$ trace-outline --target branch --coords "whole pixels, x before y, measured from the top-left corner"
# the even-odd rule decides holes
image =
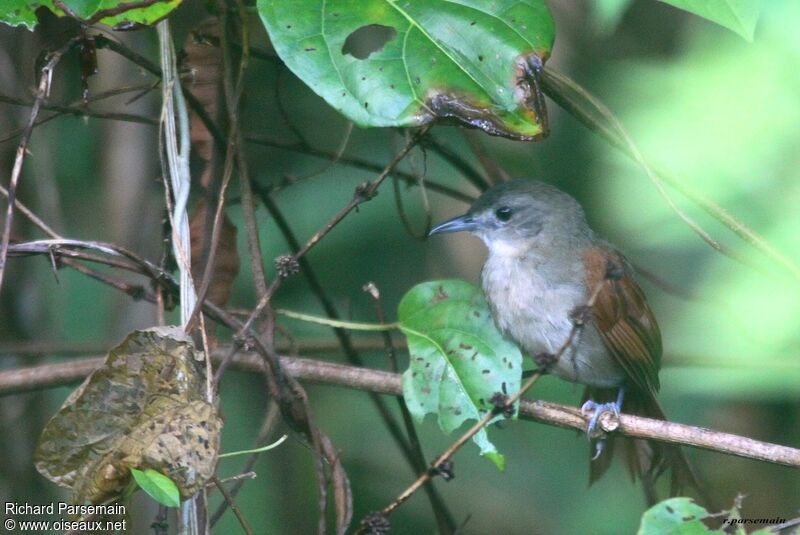
[[[2,287],[12,226],[16,204],[15,194],[23,166],[28,144],[40,109],[45,100],[49,95],[53,72],[64,53],[71,48],[75,41],[73,37],[59,49],[50,55],[46,64],[42,69],[36,95],[28,121],[17,149],[7,192],[8,203],[0,245],[0,289]]]
[[[250,135],[244,137],[246,142],[273,148],[290,151],[328,160],[336,160],[337,163],[364,170],[376,172],[381,172],[384,166],[355,156],[338,155],[334,152],[316,148],[303,143],[289,143],[276,140],[272,140],[262,136]],[[426,179],[425,186],[430,190],[469,204],[475,201],[475,197],[430,179]],[[418,179],[412,174],[396,169],[392,171],[392,175],[401,179],[409,185],[418,185]],[[292,179],[287,178],[269,188],[271,193],[275,192],[293,183]]]
[[[615,432],[624,436],[690,446],[720,453],[793,467],[800,468],[800,449],[755,440],[745,437],[704,428],[625,414],[619,416],[619,426]],[[401,378],[399,374],[367,368],[361,368],[312,359],[282,356],[280,361],[287,374],[298,380],[396,396],[402,395]],[[104,358],[84,358],[56,364],[48,364],[0,372],[0,396],[40,390],[73,383],[81,380],[103,363]],[[521,400],[519,411],[519,418],[585,432],[587,421],[578,408],[540,400]],[[248,372],[262,372],[263,362],[257,353],[239,353],[230,364],[235,369]],[[212,354],[212,361],[219,362],[229,349],[221,347]]]

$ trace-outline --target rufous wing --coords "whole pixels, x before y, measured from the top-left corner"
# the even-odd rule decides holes
[[[662,342],[659,328],[642,290],[633,278],[633,270],[623,256],[614,250],[602,247],[588,249],[584,256],[587,278],[587,288],[590,295],[600,284],[600,289],[592,308],[592,320],[606,347],[625,372],[632,384],[645,392],[653,394],[659,389],[658,374],[662,352]]]

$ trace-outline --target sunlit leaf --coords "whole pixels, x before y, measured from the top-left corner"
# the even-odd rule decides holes
[[[86,22],[94,22],[96,18],[100,16],[99,22],[112,27],[122,29],[127,29],[141,25],[151,25],[165,17],[180,4],[182,0],[163,0],[144,7],[134,7],[141,2],[130,2],[130,0],[62,0],[62,4],[68,9],[69,13],[54,5],[52,0],[6,0],[0,4],[0,22],[13,26],[23,25],[32,30],[38,22],[34,12],[38,9],[44,7],[60,16],[69,15]],[[109,16],[102,16],[104,12]]]
[[[709,516],[708,511],[695,503],[690,498],[678,497],[662,501],[646,511],[642,517],[637,535],[699,535],[719,532],[709,530],[700,520]]]
[[[118,495],[129,483],[131,469],[153,469],[164,474],[174,482],[185,499],[205,485],[213,474],[218,453],[221,424],[216,408],[205,400],[206,387],[202,364],[196,360],[193,345],[180,329],[165,327],[134,332],[110,352],[103,366],[92,373],[76,391],[72,393],[44,429],[35,453],[35,463],[38,471],[55,483],[72,489],[71,501],[75,503],[99,503]]]
[[[361,126],[416,126],[441,118],[452,118],[480,128],[489,133],[520,139],[532,139],[543,133],[529,76],[534,64],[543,62],[550,54],[554,38],[554,22],[545,0],[462,0],[458,2],[439,0],[363,0],[356,2],[341,0],[258,0],[258,10],[277,52],[290,69],[333,107]]]
[[[441,280],[419,284],[407,292],[399,304],[398,316],[401,328],[408,340],[410,364],[403,376],[403,389],[405,401],[413,415],[420,420],[428,413],[436,414],[441,428],[449,434],[467,420],[480,418],[493,407],[489,401],[494,393],[514,394],[520,387],[522,367],[522,355],[516,346],[503,338],[495,326],[481,290],[465,281],[455,280]],[[481,454],[486,455],[502,469],[502,457],[488,439],[483,429],[474,439],[481,449]]]
[[[157,471],[152,469],[140,470],[133,468],[131,472],[139,487],[159,503],[169,507],[180,507],[180,494],[177,486],[171,479]]]
[[[661,0],[661,1],[690,12],[714,22],[735,32],[747,40],[752,41],[755,28],[761,10],[762,0]]]

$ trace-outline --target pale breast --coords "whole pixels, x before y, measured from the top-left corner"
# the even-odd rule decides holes
[[[573,327],[571,316],[576,307],[585,305],[587,298],[584,284],[552,283],[553,276],[548,276],[547,266],[533,266],[521,259],[499,255],[490,255],[482,271],[482,285],[491,309],[497,327],[532,356],[541,352],[556,353],[568,338]],[[553,368],[552,373],[566,380],[601,387],[612,387],[621,384],[624,374],[607,351],[598,334],[591,325],[587,325]]]

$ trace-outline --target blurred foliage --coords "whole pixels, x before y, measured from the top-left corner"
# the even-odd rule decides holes
[[[777,2],[764,13],[759,39],[751,45],[725,34],[714,36],[701,32],[687,38],[686,53],[671,65],[649,61],[620,62],[613,66],[603,88],[642,148],[707,196],[717,200],[749,224],[760,226],[765,237],[784,251],[800,251],[797,217],[790,215],[800,198],[800,174],[795,146],[800,132],[800,101],[794,88],[800,86],[800,75],[796,68],[800,59],[800,36],[784,21],[800,18],[800,5],[794,2]],[[628,244],[690,259],[685,268],[696,270],[693,290],[705,304],[661,320],[665,330],[683,333],[682,337],[668,337],[666,351],[696,365],[712,366],[718,370],[710,377],[699,376],[692,367],[669,371],[678,375],[674,380],[684,392],[720,396],[793,397],[800,395],[800,368],[798,364],[800,289],[796,283],[772,272],[763,264],[758,270],[739,266],[705,248],[674,216],[641,178],[641,172],[615,157],[598,166],[597,173],[622,176],[601,193],[608,203],[622,197],[630,202],[616,203],[617,223],[632,230]],[[731,240],[711,219],[702,222],[746,254],[747,248]],[[623,107],[612,95],[628,94]],[[659,261],[644,263],[651,270]]]
[[[727,30],[657,2],[635,1],[619,14],[615,30],[591,33],[593,2],[549,1],[560,32],[549,64],[575,78],[614,110],[643,150],[757,230],[799,262],[800,153],[796,150],[799,124],[800,8],[795,0],[767,1],[751,44]],[[797,283],[782,277],[724,228],[676,195],[676,200],[713,233],[760,265],[757,271],[713,252],[668,210],[643,172],[551,105],[551,137],[536,145],[475,135],[484,151],[513,176],[534,176],[557,185],[581,200],[594,227],[621,248],[634,263],[668,283],[670,292],[644,278],[644,286],[664,334],[665,352],[660,399],[671,419],[789,445],[800,445]],[[467,450],[456,457],[456,480],[436,483],[467,534],[635,533],[645,508],[641,493],[616,464],[607,478],[589,489],[586,439],[550,426],[510,422],[491,430],[493,441],[507,459],[504,474]],[[163,192],[159,179],[157,133],[151,126],[65,116],[36,127],[21,184],[20,197],[65,236],[116,242],[150,259],[160,259]],[[389,183],[377,197],[344,220],[308,257],[343,316],[373,321],[373,301],[360,290],[369,279],[379,286],[386,309],[392,311],[408,288],[426,279],[460,277],[476,281],[484,253],[480,242],[466,235],[424,244],[407,234],[397,215]],[[92,345],[79,355],[103,353],[131,330],[153,325],[155,309],[73,271],[60,269],[55,278],[47,258],[12,259],[0,299],[0,366],[15,367],[43,362],[44,353],[24,356],[11,346],[23,342]],[[356,497],[354,518],[386,505],[413,477],[363,393],[313,385],[308,390],[317,421],[339,449]],[[302,242],[351,199],[355,185],[375,174],[289,150],[250,144],[251,175],[258,184],[268,188]],[[289,124],[313,146],[336,152],[348,123],[283,66],[251,58],[244,98],[244,131],[286,143],[298,141]],[[259,458],[256,481],[247,481],[236,502],[258,530],[283,535],[316,531],[314,461],[307,445],[296,439]],[[43,504],[64,497],[34,471],[31,455],[42,428],[73,388],[7,397],[0,404],[0,427],[16,431],[0,434],[0,499]],[[796,470],[702,451],[688,451],[708,489],[723,504],[747,492],[742,517],[797,517],[800,489]],[[0,27],[0,94],[25,97],[33,85],[35,59],[41,50],[58,46],[75,25],[45,17],[36,32]],[[251,448],[267,406],[262,378],[231,371],[222,382],[223,452]],[[383,165],[405,142],[394,130],[353,130],[344,153]],[[92,92],[153,81],[112,52],[97,52],[100,73],[90,81]],[[416,149],[402,167],[473,195],[477,192],[433,151]],[[432,532],[430,506],[418,495],[391,518],[396,534]],[[75,102],[81,95],[78,54],[70,54],[58,69],[52,102]],[[292,276],[276,296],[277,306],[321,312],[303,277]],[[158,95],[150,93],[131,102],[129,93],[91,107],[158,117]],[[261,207],[257,212],[266,260],[290,250],[273,221]],[[555,379],[544,379],[530,395],[577,405],[580,390]],[[432,134],[476,167],[480,165],[459,128],[436,127]],[[195,0],[175,11],[172,22],[179,42],[205,13],[203,3]],[[297,343],[334,339],[329,329],[280,318]],[[429,459],[452,441],[430,420],[419,427],[422,444]],[[115,35],[151,60],[157,59],[154,30]],[[134,532],[145,532],[156,513],[153,502],[137,493],[133,501]],[[244,267],[233,288],[232,306],[246,308],[254,303],[250,271]],[[426,215],[418,188],[399,187],[410,218],[420,228]],[[435,221],[463,212],[465,205],[429,191]],[[4,134],[24,124],[29,110],[2,104],[0,118]],[[0,170],[9,177],[16,141],[0,143]],[[220,465],[220,479],[237,473],[244,460],[232,459]],[[40,236],[20,219],[13,230],[19,240]],[[233,224],[242,229],[241,207],[235,194],[229,212]],[[383,351],[363,352],[370,366],[385,367]],[[230,512],[219,523],[220,534],[240,529]],[[77,354],[64,349],[46,353],[48,361],[70,358]],[[254,25],[255,46],[269,51],[264,35]],[[338,350],[312,356],[343,361]],[[238,232],[239,251],[246,251],[244,232]]]
[[[6,0],[6,5],[0,7],[0,22],[4,22],[13,26],[22,25],[32,30],[37,24],[36,9],[45,8],[60,16],[65,16],[65,9],[75,16],[85,21],[93,22],[99,20],[102,24],[121,29],[130,29],[139,25],[152,24],[166,16],[180,4],[182,0],[168,0],[153,2],[127,2],[119,0],[63,0],[59,3],[55,3],[51,0]]]

